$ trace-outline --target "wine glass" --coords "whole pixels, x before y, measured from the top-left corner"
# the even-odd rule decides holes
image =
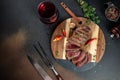
[[[40,18],[40,20],[44,23],[48,24],[55,23],[56,22],[58,18],[58,13],[59,15],[58,10],[54,4],[50,1],[43,1],[39,3],[38,7],[38,11]]]

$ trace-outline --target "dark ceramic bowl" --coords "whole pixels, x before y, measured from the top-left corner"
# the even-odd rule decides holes
[[[105,3],[109,6],[105,9],[105,15],[108,20],[112,21],[117,22],[120,16],[120,10],[111,2],[109,2]]]

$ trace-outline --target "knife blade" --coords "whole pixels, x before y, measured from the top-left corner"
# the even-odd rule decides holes
[[[30,56],[27,56],[29,60],[34,67],[37,71],[42,77],[44,80],[53,80],[42,67],[38,62],[33,60]]]

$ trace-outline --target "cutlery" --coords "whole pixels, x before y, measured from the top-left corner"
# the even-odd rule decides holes
[[[41,50],[38,49],[36,45],[33,45],[33,46],[35,49],[39,54],[42,60],[46,65],[47,67],[53,71],[57,79],[58,80],[63,80],[63,78],[61,76],[56,70],[52,62],[51,60],[50,62],[50,60],[47,56],[39,42],[37,42],[39,47]]]
[[[29,60],[34,67],[37,71],[42,77],[44,80],[53,80],[46,72],[42,67],[43,66],[39,66],[41,65],[36,61],[34,60],[29,56],[27,56]]]

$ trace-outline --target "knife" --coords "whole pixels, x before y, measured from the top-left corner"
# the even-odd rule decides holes
[[[39,66],[41,65],[36,61],[34,60],[29,56],[27,56],[29,60],[34,67],[37,71],[42,77],[44,80],[53,80],[46,72],[42,67],[43,66]]]

